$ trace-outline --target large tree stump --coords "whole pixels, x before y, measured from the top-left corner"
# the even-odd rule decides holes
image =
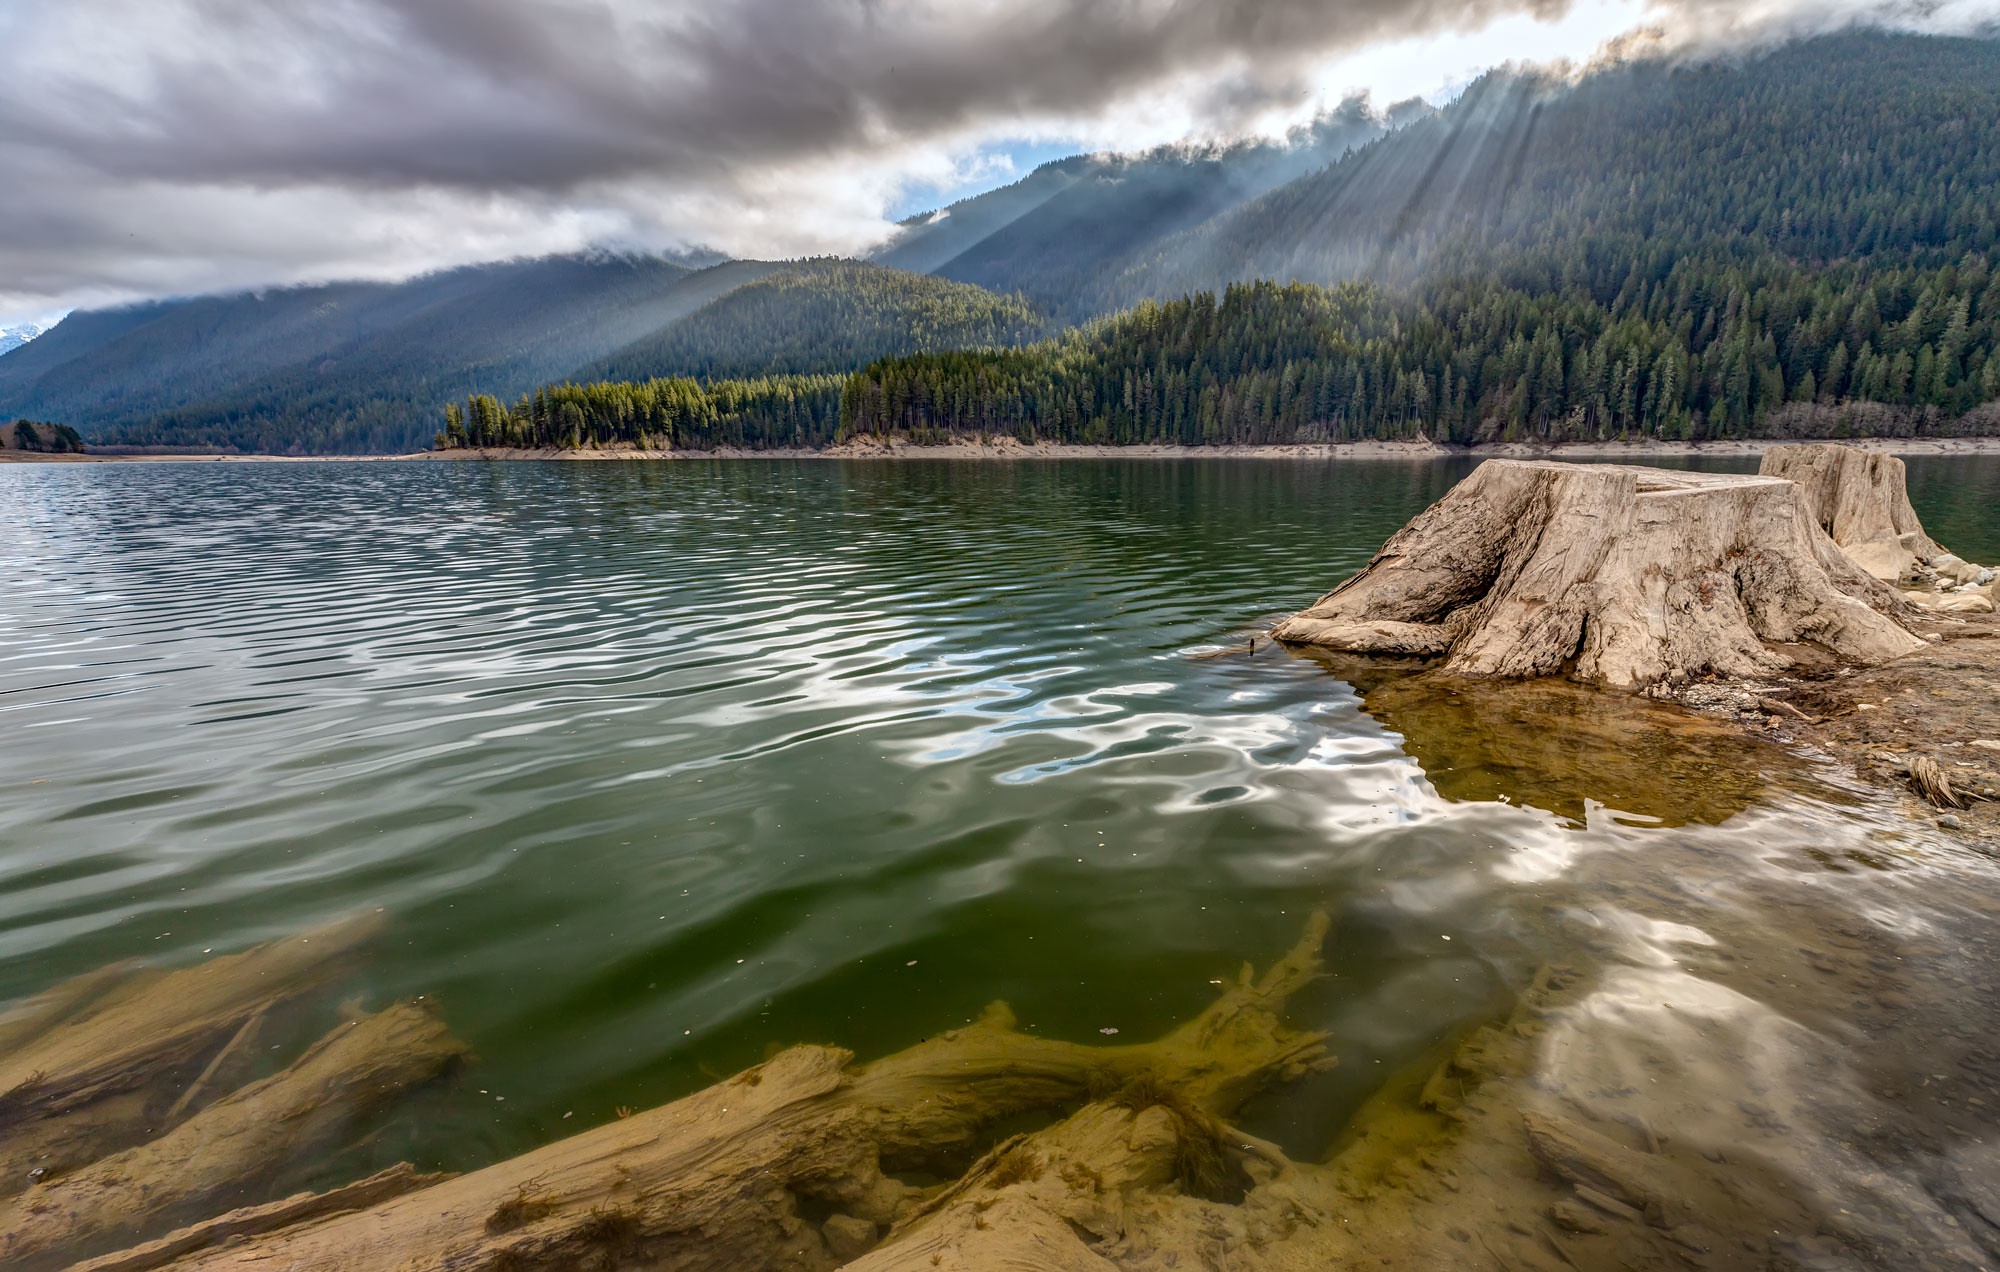
[[[1279,641],[1356,652],[1443,657],[1446,672],[1478,676],[1528,677],[1564,674],[1610,686],[1635,688],[1706,673],[1742,676],[1772,674],[1794,665],[1804,644],[1849,664],[1874,664],[1914,651],[1924,643],[1903,625],[1908,603],[1849,559],[1826,534],[1798,484],[1776,477],[1689,473],[1632,466],[1489,460],[1392,538],[1362,572],[1273,630]]]

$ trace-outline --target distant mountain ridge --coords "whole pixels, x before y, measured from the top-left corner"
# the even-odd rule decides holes
[[[716,298],[698,310],[578,370],[573,378],[584,380],[638,380],[677,375],[711,379],[849,372],[884,357],[957,348],[1011,345],[1043,334],[1048,326],[1037,311],[1017,296],[1002,296],[971,285],[872,263],[829,258],[797,263],[774,269]]]

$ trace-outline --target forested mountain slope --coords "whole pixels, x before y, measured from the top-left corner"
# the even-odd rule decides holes
[[[1647,305],[1605,306],[1578,292],[1526,292],[1484,280],[1437,287],[1418,297],[1374,285],[1247,284],[1137,309],[1026,350],[925,355],[885,361],[850,379],[843,395],[842,430],[927,436],[1007,432],[1026,439],[1097,443],[1261,444],[1417,437],[1456,442],[1823,436],[1857,432],[1943,435],[2000,431],[2000,272],[1976,256],[1938,268],[1816,273],[1786,266],[1710,275],[1697,262],[1671,272]]]
[[[1100,308],[1260,278],[1331,283],[1361,276],[1398,284],[1488,268],[1527,288],[1580,286],[1609,301],[1629,280],[1638,285],[1688,253],[1743,262],[1767,255],[1809,266],[1864,260],[1933,264],[2000,243],[2000,41],[1856,33],[1799,42],[1748,60],[1677,65],[1647,61],[1597,70],[1574,85],[1533,75],[1489,74],[1443,112],[1401,128],[1330,166],[1170,240],[1087,303]]]
[[[395,450],[427,441],[443,403],[477,390],[517,394],[688,314],[721,293],[775,267],[737,262],[698,272],[652,257],[593,256],[556,258],[465,268],[397,284],[340,284],[177,301],[73,315],[36,340],[0,358],[0,414],[70,422],[94,442],[217,446],[290,453]]]
[[[683,319],[578,370],[576,379],[642,380],[660,376],[718,378],[848,372],[883,357],[926,351],[1014,344],[1044,334],[1044,320],[1025,301],[949,280],[865,262],[821,258],[784,266],[720,297]]]
[[[1129,268],[1164,239],[1201,224],[1299,176],[1320,169],[1400,122],[1429,113],[1419,102],[1395,108],[1387,117],[1372,114],[1356,101],[1296,132],[1281,143],[1260,142],[1208,148],[1165,147],[1136,155],[1080,155],[1042,165],[1021,182],[965,200],[906,226],[905,233],[875,257],[881,262],[935,273],[998,291],[1019,291],[1046,311],[1071,319],[1088,316],[1099,289],[1093,281]]]

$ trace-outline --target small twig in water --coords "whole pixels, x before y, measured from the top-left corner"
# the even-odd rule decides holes
[[[1768,714],[1787,713],[1810,725],[1818,725],[1824,722],[1821,718],[1811,716],[1791,704],[1772,698],[1758,697],[1755,704]]]

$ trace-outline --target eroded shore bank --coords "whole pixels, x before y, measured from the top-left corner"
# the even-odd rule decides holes
[[[1721,685],[1688,705],[1735,717],[1753,728],[1823,751],[1852,768],[1860,778],[1901,793],[1911,816],[1936,823],[1993,855],[2000,855],[2000,614],[1928,617],[1918,630],[1931,643],[1922,650],[1877,667],[1852,669],[1816,677],[1777,677],[1764,681]],[[1925,759],[1935,765],[1945,784],[1942,793],[1918,778],[1915,769]]]

